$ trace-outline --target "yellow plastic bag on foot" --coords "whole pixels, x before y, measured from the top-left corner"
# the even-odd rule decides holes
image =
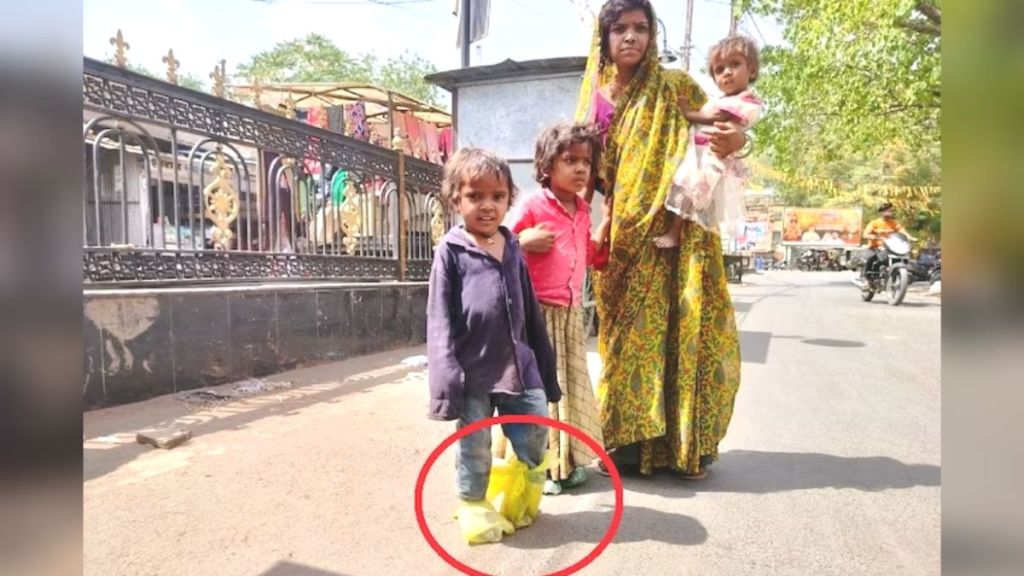
[[[512,534],[515,530],[513,524],[502,515],[498,513],[490,502],[485,500],[476,502],[462,502],[456,511],[455,516],[464,539],[470,544],[496,543],[501,541],[504,534]]]
[[[496,509],[518,529],[530,526],[539,514],[540,503],[543,495],[543,489],[547,471],[550,466],[550,452],[540,465],[532,469],[512,455],[508,461],[495,463],[492,467],[486,496]]]

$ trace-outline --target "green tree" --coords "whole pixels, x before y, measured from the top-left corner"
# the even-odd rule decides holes
[[[893,141],[870,154],[865,152],[813,167],[816,177],[835,186],[831,191],[822,186],[809,185],[790,178],[777,178],[761,170],[758,179],[766,185],[773,187],[781,201],[789,206],[812,207],[837,207],[862,208],[867,219],[881,203],[888,200],[896,204],[898,217],[918,238],[941,237],[941,195],[922,192],[923,188],[937,186],[941,179],[940,149],[936,143],[928,147],[910,146],[901,141]],[[771,159],[763,156],[757,161],[762,165],[773,163]]]
[[[237,72],[251,82],[258,78],[263,82],[364,82],[397,91],[430,103],[438,103],[437,89],[425,82],[423,77],[437,70],[431,63],[418,56],[405,53],[396,58],[390,58],[383,62],[371,54],[352,55],[342,50],[327,38],[319,34],[312,33],[303,38],[278,43],[274,48],[255,54],[249,62],[238,65]]]
[[[775,18],[783,24],[786,45],[765,47],[762,54],[762,72],[757,85],[769,108],[756,133],[762,146],[771,150],[774,163],[783,170],[812,175],[812,171],[842,158],[870,156],[893,142],[902,141],[912,148],[928,149],[940,141],[940,86],[941,0],[745,0],[743,9]]]
[[[375,66],[374,76],[374,83],[382,87],[391,89],[428,103],[437,105],[439,101],[436,87],[424,81],[425,76],[437,71],[433,64],[419,56],[404,52],[401,56],[389,58],[383,63]]]
[[[188,73],[183,74],[179,73],[178,78],[178,85],[197,91],[205,91],[206,87],[205,83],[197,77]]]
[[[237,65],[237,72],[251,81],[257,78],[264,82],[296,83],[301,82],[369,82],[372,78],[372,64],[368,59],[350,55],[339,48],[328,39],[320,34],[312,33],[304,38],[281,42],[269,50],[263,51],[253,56],[248,63]]]

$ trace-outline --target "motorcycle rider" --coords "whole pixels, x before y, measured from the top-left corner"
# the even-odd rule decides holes
[[[884,249],[883,242],[889,235],[899,232],[907,235],[910,241],[915,241],[900,223],[895,220],[892,203],[885,201],[878,209],[879,217],[869,223],[865,229],[864,236],[870,242],[866,254],[866,259],[859,278],[853,282],[863,289],[868,287],[867,281],[868,274],[874,275],[881,255]]]

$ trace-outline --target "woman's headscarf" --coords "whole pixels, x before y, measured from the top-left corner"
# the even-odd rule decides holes
[[[613,251],[627,250],[629,254],[637,254],[641,248],[640,244],[661,233],[660,228],[665,223],[663,206],[675,170],[684,155],[687,143],[687,123],[679,107],[680,99],[687,100],[691,109],[699,109],[706,100],[705,94],[689,75],[679,70],[663,70],[658,59],[656,22],[651,22],[651,37],[644,56],[633,78],[617,102],[598,172],[606,187],[616,198],[613,223]],[[599,87],[611,81],[617,71],[614,63],[602,64],[600,45],[600,23],[596,18],[591,47],[577,105],[576,120],[584,122],[593,121],[595,100]],[[656,224],[659,231],[654,234]]]

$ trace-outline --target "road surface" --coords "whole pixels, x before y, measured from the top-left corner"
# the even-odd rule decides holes
[[[902,307],[861,302],[846,273],[771,272],[744,276],[745,285],[732,287],[743,344],[743,379],[731,428],[707,480],[691,484],[666,475],[625,479],[625,515],[612,546],[579,574],[824,575],[931,575],[940,574],[940,301],[915,289]],[[84,452],[84,561],[86,575],[175,575],[346,576],[458,574],[427,547],[413,514],[413,486],[424,459],[453,429],[452,424],[427,421],[425,371],[401,364],[401,359],[424,353],[420,347],[291,372],[264,379],[292,385],[251,398],[208,407],[189,405],[174,397],[86,413]],[[456,558],[489,575],[549,574],[580,560],[597,544],[607,527],[614,499],[608,479],[596,476],[578,490],[545,499],[538,523],[499,544],[469,548],[461,542],[453,519],[453,456],[449,450],[432,470],[425,489],[425,511],[433,534]],[[195,433],[191,442],[167,452],[135,444],[135,432],[184,425]],[[594,377],[601,363],[593,352],[590,359]]]

